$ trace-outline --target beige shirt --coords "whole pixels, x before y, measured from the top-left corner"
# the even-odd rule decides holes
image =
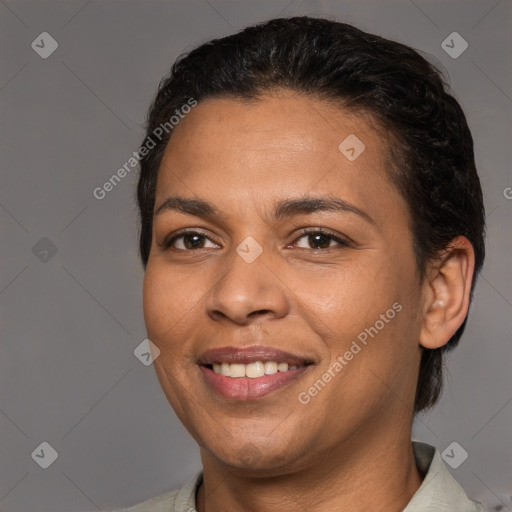
[[[422,483],[403,512],[486,512],[484,507],[478,502],[468,499],[463,489],[452,476],[446,467],[437,449],[427,444],[413,441],[413,448],[418,470],[425,475]],[[117,511],[118,512],[197,512],[195,506],[195,497],[197,489],[202,480],[202,471],[200,471],[179,490],[166,493],[129,508]]]

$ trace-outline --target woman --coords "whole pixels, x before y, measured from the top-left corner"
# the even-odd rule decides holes
[[[481,189],[474,162],[472,138],[459,103],[447,93],[437,70],[410,48],[338,22],[300,17],[274,20],[204,44],[176,62],[151,107],[146,135],[141,148],[141,174],[137,192],[141,216],[140,250],[145,269],[144,314],[159,381],[174,411],[200,446],[203,470],[180,490],[163,495],[127,510],[192,512],[241,511],[477,511],[484,507],[470,500],[447,471],[435,447],[410,441],[413,416],[436,403],[441,391],[443,354],[457,345],[465,325],[475,279],[484,259],[484,213]]]

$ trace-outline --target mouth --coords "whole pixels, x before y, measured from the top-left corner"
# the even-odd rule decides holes
[[[217,374],[232,378],[242,378],[246,377],[252,379],[275,374],[279,372],[286,372],[298,369],[300,365],[288,365],[290,363],[273,361],[257,361],[248,364],[240,363],[229,363],[225,362],[219,363],[215,363],[211,365],[206,365],[207,368],[211,369]]]
[[[198,362],[206,382],[213,390],[225,397],[238,400],[248,400],[262,397],[273,391],[282,388],[298,378],[314,363],[311,359],[272,348],[259,346],[254,346],[246,348],[227,347],[208,351],[201,356]]]

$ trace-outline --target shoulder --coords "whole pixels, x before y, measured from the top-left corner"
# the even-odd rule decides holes
[[[427,444],[413,441],[413,448],[418,468],[425,476],[421,485],[403,512],[450,512],[454,511],[461,512],[487,512],[482,504],[468,498],[465,492],[447,469],[437,448]]]
[[[177,490],[167,492],[138,504],[126,508],[114,510],[109,512],[195,512],[195,497],[197,489],[202,480],[202,471],[200,471],[186,482],[184,486]]]

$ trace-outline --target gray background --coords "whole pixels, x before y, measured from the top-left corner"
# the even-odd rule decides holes
[[[452,472],[471,496],[484,502],[492,510],[512,510],[512,433],[512,325],[511,218],[512,210],[511,148],[511,1],[278,1],[189,0],[185,1],[29,1],[0,0],[0,106],[1,110],[0,271],[1,356],[0,361],[0,511],[86,511],[105,510],[136,502],[180,485],[200,467],[198,451],[166,402],[151,366],[144,366],[132,353],[145,336],[141,305],[142,268],[137,256],[137,214],[134,201],[135,171],[131,173],[102,200],[95,199],[91,191],[105,182],[137,150],[147,109],[158,83],[178,55],[211,38],[225,35],[259,20],[296,14],[329,15],[418,48],[445,69],[473,130],[488,216],[488,257],[477,288],[466,335],[448,362],[448,381],[439,407],[415,421],[413,437],[436,445],[441,451],[455,440],[468,452],[468,459]],[[455,60],[440,45],[453,30],[461,34],[470,47]],[[30,455],[45,440],[59,453],[56,462],[43,470]],[[30,46],[46,30],[60,45],[51,56],[43,60]],[[51,247],[45,237],[52,241],[58,252],[43,253]]]

